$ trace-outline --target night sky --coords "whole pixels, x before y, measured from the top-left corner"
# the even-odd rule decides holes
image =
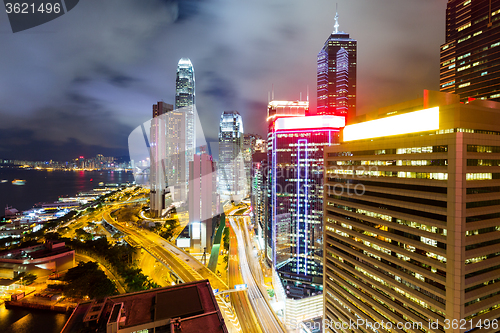
[[[298,100],[301,92],[304,100],[309,85],[311,106],[315,108],[316,90],[316,56],[333,29],[336,3],[338,1],[340,29],[358,41],[358,114],[421,96],[423,89],[439,90],[439,46],[444,42],[446,0],[186,0],[82,0],[74,9],[57,19],[39,27],[13,34],[5,12],[0,10],[0,159],[55,160],[69,160],[81,155],[88,157],[101,153],[106,156],[128,155],[127,138],[131,131],[151,117],[152,104],[161,100],[174,104],[176,66],[180,57],[190,57],[195,68],[197,109],[208,141],[216,141],[220,115],[225,110],[237,110],[242,114],[245,132],[265,135],[265,121],[268,92],[274,84],[275,99]]]

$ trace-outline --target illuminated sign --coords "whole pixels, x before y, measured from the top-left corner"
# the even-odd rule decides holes
[[[439,107],[432,108],[413,112],[385,118],[365,122],[346,126],[343,132],[343,142],[366,139],[411,133],[435,130],[439,130]]]
[[[323,116],[292,117],[284,118],[280,118],[276,120],[275,125],[275,130],[309,129],[334,128],[340,128],[345,126],[345,117],[341,116],[321,115]]]

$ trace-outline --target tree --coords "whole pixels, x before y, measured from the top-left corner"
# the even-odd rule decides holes
[[[90,299],[98,298],[117,294],[116,286],[112,281],[108,279],[104,272],[100,270],[98,264],[91,261],[86,263],[80,262],[76,267],[69,269],[64,278],[68,283],[64,288],[64,292],[65,296],[82,298],[87,295]]]
[[[79,228],[75,230],[75,233],[78,239],[86,241],[91,240],[92,240],[92,234],[91,234],[87,232],[82,228]]]
[[[229,233],[229,228],[225,227],[223,233],[223,238],[224,248],[226,252],[229,251],[230,242]]]

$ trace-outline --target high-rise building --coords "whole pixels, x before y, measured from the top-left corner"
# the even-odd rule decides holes
[[[288,117],[305,116],[309,111],[309,102],[305,101],[278,101],[274,100],[269,102],[267,112],[267,120],[270,121],[278,117]]]
[[[322,236],[323,178],[323,148],[338,143],[339,129],[345,125],[345,118],[341,116],[322,115],[322,116],[275,117],[270,119],[268,138],[268,213],[266,230],[267,234],[265,248],[267,261],[271,262],[277,279],[274,284],[283,286],[282,290],[286,290],[285,322],[310,319],[322,315],[322,272],[323,243]],[[314,297],[305,305],[302,300]]]
[[[254,223],[257,236],[259,241],[262,242],[262,247],[264,247],[266,234],[265,232],[267,223],[267,192],[268,188],[267,183],[267,173],[268,169],[267,158],[267,153],[261,152],[256,152],[252,157],[251,182],[251,190],[252,222]]]
[[[177,110],[168,112],[166,116],[167,149],[167,157],[166,168],[167,180],[171,195],[174,202],[185,202],[187,198],[187,191],[189,176],[189,156],[187,153],[187,136],[186,127],[188,115],[183,109]]]
[[[153,105],[153,117],[151,121],[150,134],[150,176],[149,180],[150,186],[150,211],[152,216],[155,217],[161,216],[162,209],[165,209],[165,198],[167,183],[167,176],[165,172],[166,162],[167,144],[166,121],[167,117],[166,113],[173,110],[173,106],[163,102],[159,102]]]
[[[180,155],[184,154],[182,165],[185,170],[182,175],[178,180],[187,186],[189,171],[189,162],[193,161],[193,157],[196,152],[196,134],[195,111],[195,79],[194,68],[189,58],[181,58],[178,63],[176,79],[175,111],[184,114],[184,118],[182,121],[180,115],[176,116],[175,127],[181,122],[183,127],[182,132],[177,132],[177,136],[174,140],[176,146],[170,150],[175,152],[181,159]],[[184,190],[182,190],[180,200],[185,201],[186,199]],[[178,146],[180,140],[183,141],[183,147]],[[184,187],[178,182],[179,186]]]
[[[189,215],[190,229],[191,247],[199,249],[200,253],[205,251],[210,253],[213,242],[214,231],[220,218],[220,200],[217,191],[217,180],[216,165],[211,156],[207,154],[194,154],[194,160],[190,162],[189,193]]]
[[[440,75],[440,91],[458,94],[462,102],[467,101],[472,98],[477,99],[491,99],[500,101],[500,41],[500,0],[449,0],[446,13],[446,42],[441,46]]]
[[[245,198],[247,194],[243,154],[242,155],[243,141],[243,125],[241,115],[236,111],[224,111],[221,117],[219,131],[219,191],[221,199],[239,201]]]
[[[242,152],[243,154],[245,174],[246,186],[248,192],[250,192],[251,187],[252,167],[252,157],[256,150],[256,143],[257,139],[262,138],[258,135],[252,134],[244,134],[243,143],[243,148]]]
[[[357,41],[349,37],[349,34],[339,31],[338,14],[335,17],[335,29],[323,46],[317,57],[317,115],[333,115],[346,117],[346,122],[349,122],[356,117],[356,105]]]
[[[359,322],[362,330],[369,331],[367,321],[379,327],[378,331],[393,331],[397,328],[409,332],[458,332],[464,328],[469,331],[488,332],[498,331],[497,327],[475,328],[485,322],[499,322],[500,269],[498,264],[500,237],[497,225],[500,214],[500,102],[475,100],[463,105],[457,95],[443,94],[438,104],[426,98],[414,104],[423,106],[421,110],[404,113],[394,109],[395,116],[380,114],[380,118],[348,126],[342,132],[340,145],[325,148],[325,172],[324,241],[324,318],[331,323]]]

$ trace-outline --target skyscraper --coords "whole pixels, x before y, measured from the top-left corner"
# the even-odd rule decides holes
[[[459,94],[462,102],[464,102],[471,98],[480,99],[491,99],[500,101],[500,78],[498,74],[500,70],[500,0],[449,0],[446,13],[446,42],[441,46],[440,75],[440,91]]]
[[[330,322],[365,321],[359,328],[370,332],[368,323],[386,323],[376,331],[439,332],[498,332],[500,283],[498,266],[500,235],[497,227],[500,207],[500,102],[475,100],[464,106],[456,95],[444,94],[437,104],[426,100],[404,103],[425,106],[420,110],[376,119],[344,127],[340,145],[325,148],[325,163],[328,167],[325,176],[324,234],[325,244],[324,280],[325,318]],[[496,323],[494,328],[483,326],[484,321]],[[452,325],[447,323],[466,323],[467,327]]]
[[[281,116],[277,113],[275,117],[270,117],[268,140],[268,161],[269,165],[268,178],[268,204],[266,258],[271,262],[280,280],[273,284],[282,285],[286,292],[285,321],[303,320],[321,316],[322,298],[321,293],[322,289],[323,257],[322,218],[323,196],[323,147],[338,143],[338,135],[340,128],[344,126],[346,119],[342,116],[323,115],[317,116]],[[308,110],[308,105],[303,105],[303,111]]]
[[[356,63],[357,55],[357,41],[350,38],[348,33],[343,32],[339,32],[338,14],[335,15],[335,29],[323,46],[317,57],[317,115],[330,115],[345,116],[347,122],[356,117],[356,79],[357,67]]]
[[[177,179],[187,187],[189,171],[189,162],[193,161],[193,157],[196,152],[196,135],[195,112],[195,79],[194,68],[189,58],[181,58],[178,63],[176,79],[175,111],[184,114],[184,120],[177,119],[176,124],[183,122],[183,128],[179,129],[184,133],[176,132],[179,140],[181,135],[185,146],[172,149],[178,154],[184,154],[182,165],[185,170],[182,174],[183,176]],[[185,195],[185,191],[180,191],[183,193],[181,198],[182,202],[186,199]],[[181,118],[180,114],[177,118]]]
[[[150,209],[152,217],[156,217],[160,216],[162,211],[165,207],[165,193],[167,182],[167,176],[165,172],[166,154],[166,141],[167,137],[166,130],[166,113],[173,110],[173,106],[163,102],[159,102],[153,105],[153,117],[151,121],[150,134],[150,177],[149,181],[150,185]]]
[[[224,111],[221,117],[219,131],[219,192],[222,199],[239,201],[246,196],[246,184],[243,154],[242,150],[244,137],[243,132],[243,125],[241,115],[236,111]]]
[[[191,247],[198,248],[202,253],[205,249],[209,254],[212,246],[214,232],[217,223],[220,219],[220,202],[217,190],[217,181],[216,166],[210,155],[206,154],[195,154],[194,159],[190,164],[189,189],[189,219],[190,225]]]

